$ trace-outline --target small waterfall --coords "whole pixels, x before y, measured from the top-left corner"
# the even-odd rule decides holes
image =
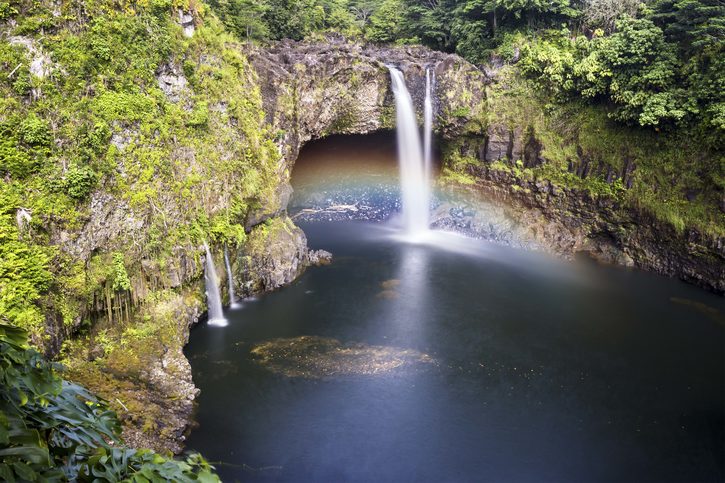
[[[435,84],[435,72],[428,68],[426,71],[426,87],[424,105],[424,145],[423,149],[426,180],[426,186],[431,187],[432,165],[432,136],[433,114],[433,91]]]
[[[206,255],[205,280],[208,310],[208,321],[209,325],[222,326],[226,326],[227,322],[223,314],[220,292],[218,286],[218,279],[215,268],[213,259],[210,252],[208,245],[204,244]]]
[[[232,276],[232,272],[228,254],[228,250],[225,244],[224,254],[225,264],[227,274],[230,305],[231,308],[238,308],[239,304],[237,303],[235,294],[234,289],[234,284]]]
[[[418,126],[411,96],[407,88],[402,72],[389,65],[396,108],[396,129],[401,182],[402,213],[403,225],[406,235],[414,237],[424,234],[429,230],[429,216],[430,194],[429,175],[426,174],[426,169]]]

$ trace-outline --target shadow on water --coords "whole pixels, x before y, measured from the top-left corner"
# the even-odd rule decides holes
[[[224,481],[723,481],[723,449],[725,418],[725,328],[718,319],[725,311],[723,299],[677,281],[642,272],[601,266],[586,262],[565,263],[534,254],[477,241],[448,238],[412,244],[399,242],[385,226],[356,222],[303,223],[311,247],[328,249],[336,255],[333,265],[312,268],[289,287],[244,304],[242,309],[226,312],[228,327],[195,327],[187,351],[200,392],[196,427],[187,444],[216,463]],[[260,344],[285,338],[284,344],[297,344],[303,335],[322,338],[292,353],[314,370],[317,357],[353,364],[345,374],[323,373],[318,377],[291,377],[269,370],[252,351]],[[396,356],[407,349],[435,361],[388,366],[390,370],[356,372],[354,364],[364,364],[368,353]],[[284,351],[275,353],[285,363],[302,364],[291,356],[285,361]]]

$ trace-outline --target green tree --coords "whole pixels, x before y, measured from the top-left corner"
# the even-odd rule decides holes
[[[20,208],[19,199],[9,190],[0,189],[0,251],[0,323],[12,324],[32,331],[35,338],[41,336],[45,319],[38,303],[42,295],[50,288],[52,281],[52,274],[50,273],[51,249],[34,245],[22,237],[16,218],[16,211]]]
[[[366,36],[370,41],[380,43],[392,43],[401,38],[403,31],[401,27],[401,20],[405,5],[402,0],[383,0],[376,11],[372,14]]]
[[[308,34],[319,28],[323,27],[325,14],[324,8],[313,0],[267,0],[268,6],[263,16],[263,18],[269,28],[271,38],[276,39],[286,39],[301,40]]]
[[[666,42],[662,30],[650,20],[625,17],[616,23],[616,32],[611,36],[598,39],[592,44],[592,53],[603,66],[603,71],[611,74],[607,87],[608,94],[619,108],[615,115],[616,118],[627,121],[635,121],[642,126],[655,125],[670,121],[680,121],[693,111],[694,106],[686,91],[682,88],[677,75],[679,64],[674,48]]]
[[[353,0],[348,7],[356,22],[361,31],[365,32],[366,29],[374,12],[375,12],[379,3],[375,0]]]
[[[227,29],[234,33],[240,38],[248,40],[254,39],[260,40],[269,38],[270,32],[267,24],[263,19],[269,8],[266,3],[253,0],[216,0],[210,3],[221,19]]]
[[[359,24],[356,17],[355,12],[351,7],[348,0],[322,0],[320,3],[325,13],[324,18],[324,29],[342,33],[348,36],[356,36],[360,34],[361,30],[364,26]]]
[[[700,50],[717,46],[721,47],[725,37],[725,3],[719,0],[659,0],[654,5],[651,19],[663,30],[669,41],[676,42],[685,53],[690,54]]]

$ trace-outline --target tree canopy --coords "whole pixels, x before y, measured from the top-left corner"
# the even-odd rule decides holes
[[[646,2],[636,0],[419,0],[214,0],[213,5],[229,28],[242,38],[265,41],[286,38],[299,40],[318,32],[332,31],[378,43],[420,43],[441,51],[458,53],[474,63],[484,63],[495,53],[523,51],[524,71],[546,89],[563,99],[577,96],[609,107],[611,117],[622,122],[659,129],[697,125],[700,130],[725,131],[725,62],[723,54],[723,39],[725,35],[725,4],[717,0],[657,0]]]

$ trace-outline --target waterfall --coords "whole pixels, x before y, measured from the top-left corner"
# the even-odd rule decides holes
[[[400,174],[403,225],[406,235],[415,237],[426,233],[429,229],[429,215],[430,195],[429,174],[426,174],[426,168],[421,141],[412,99],[406,85],[402,72],[389,65],[396,108],[396,128]]]
[[[206,291],[208,310],[208,321],[209,325],[222,326],[226,326],[227,322],[223,314],[220,292],[218,286],[218,279],[215,268],[213,259],[210,252],[208,245],[204,244],[206,252],[205,282],[206,286]]]
[[[231,308],[238,308],[239,304],[236,302],[236,298],[234,290],[234,284],[232,276],[232,272],[228,254],[228,250],[225,244],[224,253],[225,265],[227,274],[230,305]]]
[[[424,105],[424,145],[423,149],[426,180],[426,186],[431,187],[432,163],[432,136],[433,114],[433,91],[435,83],[435,72],[428,68],[426,71],[426,87]]]

